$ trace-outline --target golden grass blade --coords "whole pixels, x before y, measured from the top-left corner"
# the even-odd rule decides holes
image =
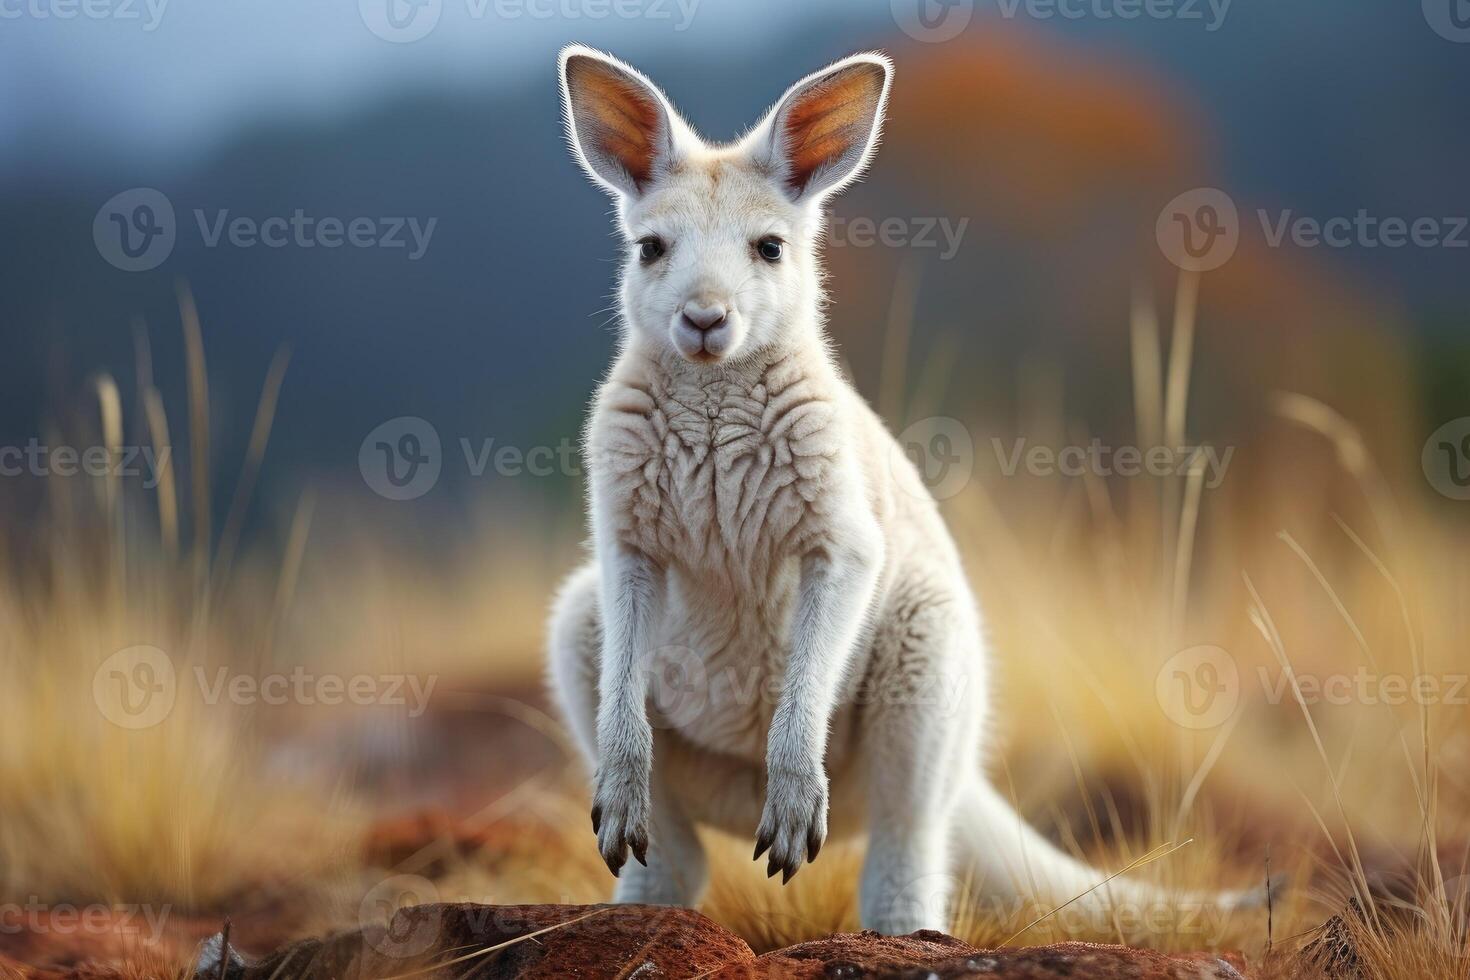
[[[1130,321],[1130,348],[1134,402],[1135,430],[1141,446],[1154,446],[1159,444],[1163,425],[1163,396],[1161,388],[1162,369],[1160,352],[1158,315],[1149,292],[1142,282],[1137,282],[1133,291]]]
[[[1164,438],[1168,446],[1177,447],[1183,445],[1185,433],[1199,287],[1199,274],[1181,269],[1177,285],[1173,332],[1171,340],[1166,388],[1164,420]]]
[[[187,384],[189,403],[193,539],[192,548],[196,586],[203,588],[208,578],[209,551],[212,533],[210,486],[210,462],[209,397],[207,373],[199,316],[192,294],[185,283],[178,285],[178,296],[187,362]]]
[[[1319,400],[1295,392],[1277,392],[1272,399],[1272,407],[1277,415],[1319,434],[1331,444],[1339,463],[1362,488],[1376,522],[1388,540],[1398,540],[1401,535],[1402,522],[1394,499],[1359,430],[1340,413]]]
[[[1186,477],[1184,504],[1180,509],[1178,530],[1175,542],[1175,559],[1173,568],[1169,628],[1171,646],[1178,646],[1180,639],[1180,631],[1187,613],[1189,589],[1203,482],[1204,469],[1203,460],[1196,456]]]
[[[1295,698],[1302,712],[1318,754],[1326,770],[1347,838],[1352,862],[1351,868],[1362,887],[1360,899],[1368,910],[1376,916],[1376,909],[1367,880],[1366,872],[1341,793],[1341,786],[1334,772],[1315,722],[1303,696],[1295,673],[1286,654],[1283,642],[1264,604],[1248,574],[1243,574],[1244,582],[1253,604],[1253,619],[1289,680]]]
[[[179,500],[174,471],[174,462],[167,418],[161,395],[156,388],[150,387],[143,392],[144,408],[155,459],[158,467],[157,502],[161,539],[165,555],[170,559],[177,558],[179,551]]]
[[[1175,834],[1181,828],[1208,776],[1218,762],[1241,717],[1241,713],[1237,711],[1215,737],[1204,759],[1196,769],[1181,797],[1174,824]]]
[[[1034,919],[999,945],[1001,947],[1009,946],[1019,937],[1036,925],[1061,911],[1119,877],[1159,859],[1169,856],[1193,842],[1192,838],[1176,844],[1169,842],[1160,845],[1120,870],[1106,877],[1101,881],[1064,903]]]
[[[245,458],[222,532],[216,556],[216,587],[228,576],[260,467],[268,445],[279,394],[290,357],[290,347],[284,344],[277,351],[270,365],[258,400],[257,409]]]
[[[271,624],[268,637],[273,637],[295,594],[304,557],[315,505],[315,494],[309,489],[299,500],[291,525],[272,607]]]

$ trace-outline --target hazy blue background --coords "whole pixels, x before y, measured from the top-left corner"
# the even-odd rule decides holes
[[[558,47],[575,39],[614,51],[653,75],[706,136],[733,137],[799,76],[851,50],[883,46],[898,59],[896,107],[922,107],[895,124],[869,183],[838,205],[838,214],[969,218],[960,253],[946,261],[930,250],[836,264],[834,318],[852,318],[854,372],[867,391],[876,377],[872,337],[896,273],[907,261],[920,271],[918,361],[941,328],[960,338],[946,397],[953,411],[972,414],[1008,404],[1018,365],[1038,358],[1084,368],[1076,384],[1127,397],[1126,383],[1095,350],[1119,351],[1134,277],[1158,257],[1122,249],[1174,194],[1202,183],[1226,188],[1240,204],[1316,215],[1449,216],[1468,215],[1470,47],[1437,34],[1418,3],[1405,0],[1237,0],[1213,31],[1203,20],[1039,17],[980,0],[964,33],[940,44],[907,37],[889,0],[699,0],[685,29],[677,3],[661,0],[658,16],[591,18],[597,0],[560,0],[556,17],[473,15],[465,0],[445,0],[437,27],[412,44],[375,37],[356,2],[170,0],[152,30],[146,4],[132,0],[138,19],[36,16],[65,0],[6,0],[0,33],[0,350],[0,443],[19,444],[76,407],[84,380],[98,368],[118,374],[130,408],[134,317],[147,322],[158,378],[177,426],[183,426],[183,372],[175,283],[188,281],[202,313],[214,408],[216,463],[228,476],[242,451],[260,382],[274,350],[288,342],[294,350],[263,484],[270,491],[293,491],[310,477],[355,483],[359,443],[381,421],[404,414],[430,419],[453,456],[459,436],[528,445],[575,436],[583,405],[612,348],[608,307],[616,253],[603,196],[581,178],[562,146],[553,65]],[[1313,289],[1378,322],[1428,373],[1461,355],[1470,304],[1470,249],[1354,248],[1290,256]],[[1150,162],[1125,194],[1111,175],[1080,188],[1071,170],[1007,211],[1009,174],[1070,155],[1065,146],[1016,146],[1032,126],[1086,127],[1076,107],[1102,97],[1126,104],[1144,96],[1168,108],[1161,123],[1188,148],[1172,171]],[[204,248],[191,211],[237,214],[437,218],[427,254],[409,262],[402,249]],[[158,269],[130,274],[110,266],[93,246],[92,219],[113,194],[137,186],[161,189],[178,212],[178,244]],[[947,113],[946,78],[964,77],[971,106],[1011,49],[1028,68],[1004,79],[1050,79],[1046,94],[998,92],[991,109],[1015,118],[990,141],[962,111]],[[1267,325],[1245,302],[1259,290],[1246,280],[1220,309],[1268,351],[1300,316]],[[450,464],[428,505],[494,492]],[[1454,374],[1424,385],[1433,399],[1470,389]],[[1286,274],[1269,285],[1284,296],[1301,295]],[[1126,171],[1132,141],[1107,166]],[[967,129],[966,141],[948,141],[945,126]],[[1116,92],[1098,92],[1096,80],[1118,79]],[[1086,136],[1101,155],[1105,133]],[[963,74],[972,48],[977,75]]]

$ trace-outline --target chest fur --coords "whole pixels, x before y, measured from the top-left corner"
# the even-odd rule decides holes
[[[820,533],[825,509],[824,495],[837,470],[842,441],[835,399],[820,380],[786,364],[745,375],[731,373],[714,378],[676,377],[649,370],[611,378],[600,395],[589,434],[590,461],[600,519],[609,520],[620,540],[661,562],[694,573],[729,575],[738,581],[771,576],[815,534]]]

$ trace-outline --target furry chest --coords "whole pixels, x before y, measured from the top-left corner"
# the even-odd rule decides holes
[[[703,391],[651,398],[640,413],[625,413],[604,439],[602,485],[620,538],[656,560],[738,580],[762,577],[821,523],[821,490],[832,467],[831,406],[815,399],[774,400],[759,385],[753,390]]]

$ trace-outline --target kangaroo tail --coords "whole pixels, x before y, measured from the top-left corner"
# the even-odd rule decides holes
[[[1004,798],[984,780],[977,780],[961,796],[956,814],[956,867],[971,874],[984,901],[1030,900],[1051,909],[1070,902],[1068,908],[1107,923],[1110,912],[1125,909],[1130,915],[1157,914],[1158,910],[1205,907],[1226,910],[1265,904],[1266,888],[1236,892],[1175,892],[1121,875],[1109,879],[1109,874],[1090,867],[1063,852],[1028,825]]]

